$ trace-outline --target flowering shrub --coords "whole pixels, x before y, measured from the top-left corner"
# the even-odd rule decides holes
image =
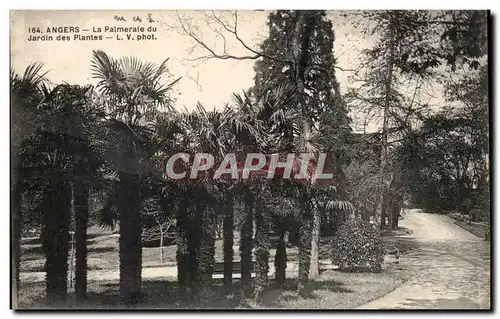
[[[375,230],[371,224],[358,219],[348,221],[340,227],[336,235],[333,240],[332,262],[340,267],[339,269],[345,271],[359,271],[380,272],[383,263],[385,252],[379,232]]]

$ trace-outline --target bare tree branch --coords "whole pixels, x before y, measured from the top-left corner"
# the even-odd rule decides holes
[[[177,11],[177,18],[184,34],[188,36],[197,43],[197,45],[207,51],[210,54],[191,59],[194,61],[201,61],[203,62],[213,58],[225,60],[231,59],[234,60],[255,60],[260,58],[264,58],[287,64],[292,64],[294,61],[287,60],[270,55],[252,48],[242,39],[238,33],[238,14],[236,10],[233,14],[234,26],[225,21],[213,11],[211,17],[226,31],[234,36],[235,39],[240,43],[243,48],[251,54],[243,55],[235,55],[227,52],[226,39],[222,32],[211,29],[213,31],[219,36],[223,38],[224,44],[224,48],[222,53],[216,52],[215,48],[208,45],[201,37],[201,35],[194,31],[191,24],[187,23],[180,16]]]
[[[214,49],[207,45],[201,38],[197,32],[193,31],[191,25],[185,23],[177,12],[178,20],[184,33],[192,39],[200,46],[210,53],[211,55],[196,58],[195,60],[207,60],[211,58],[226,59],[244,60],[251,59],[258,59],[260,56],[256,54],[255,55],[237,56],[231,55],[223,52],[222,54],[216,53]]]

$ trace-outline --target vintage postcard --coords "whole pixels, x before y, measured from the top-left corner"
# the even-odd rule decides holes
[[[350,10],[317,10],[189,11],[19,10],[10,12],[11,226],[11,308],[16,309],[320,309],[324,310],[385,309],[491,309],[490,188],[490,117],[488,47],[490,12],[467,10]]]

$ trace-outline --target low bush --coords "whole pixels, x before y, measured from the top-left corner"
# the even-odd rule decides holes
[[[463,213],[452,212],[447,214],[448,216],[449,217],[455,220],[466,222],[470,220],[470,216],[469,215],[461,214]]]
[[[385,252],[379,232],[369,223],[358,219],[348,221],[340,227],[332,243],[332,262],[339,266],[339,270],[357,272],[363,271],[374,272],[380,272],[383,263]]]
[[[485,209],[472,209],[470,212],[470,218],[472,221],[473,222],[489,222],[490,218],[489,217],[489,210]]]

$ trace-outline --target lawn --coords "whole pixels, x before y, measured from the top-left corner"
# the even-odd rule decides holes
[[[119,235],[114,234],[110,231],[100,229],[96,227],[91,227],[89,231],[87,243],[88,251],[88,270],[107,270],[118,269],[119,263],[119,242],[118,244]],[[31,238],[27,240],[23,240],[22,246],[21,263],[21,272],[44,272],[45,257],[42,251],[40,240]],[[143,248],[143,267],[175,266],[175,254],[176,246],[172,245],[164,247],[164,262],[161,264],[160,255],[160,248]]]
[[[310,292],[307,297],[299,297],[296,292],[296,280],[291,278],[286,281],[284,289],[274,289],[271,281],[270,288],[266,293],[263,304],[257,308],[332,309],[353,309],[388,293],[393,290],[407,279],[404,271],[395,265],[378,274],[366,273],[346,273],[330,270],[323,272],[316,281],[312,281],[308,288]],[[204,294],[199,303],[184,299],[179,296],[175,277],[164,277],[143,281],[142,289],[144,296],[143,300],[138,304],[137,308],[183,309],[188,308],[206,308],[215,309],[242,308],[255,308],[250,299],[241,299],[239,280],[234,280],[234,293],[229,297],[225,295],[222,285],[222,279],[214,279],[214,286]],[[119,287],[118,281],[99,281],[89,283],[88,292],[88,299],[83,303],[75,303],[72,293],[68,296],[68,300],[63,303],[57,304],[49,303],[44,299],[45,289],[44,283],[21,284],[20,308],[38,309],[47,308],[86,308],[90,309],[109,308],[120,308],[118,295]]]
[[[118,242],[119,236],[108,231],[93,227],[89,230],[88,247],[88,270],[109,270],[118,269],[119,263],[119,246]],[[41,248],[40,242],[37,238],[23,239],[21,261],[21,272],[43,272],[44,268],[45,258]],[[143,260],[142,264],[144,268],[172,266],[176,266],[176,245],[171,245],[163,248],[164,252],[163,264],[160,259],[160,248],[143,248],[142,255]],[[383,241],[387,251],[391,251],[396,244],[402,252],[408,249],[403,239],[396,237],[407,233],[407,230],[402,228],[389,236],[384,236]],[[320,259],[330,259],[330,243],[333,238],[321,238],[320,251]],[[217,239],[215,246],[215,258],[216,262],[223,262],[223,244],[221,239]],[[297,247],[287,248],[288,260],[290,261],[297,260],[297,256],[298,252]],[[235,247],[234,260],[239,262],[239,249]],[[270,260],[274,260],[276,249],[271,249],[270,254]],[[239,245],[239,234],[235,233],[235,245]]]
[[[297,273],[287,272],[287,282],[282,290],[273,289],[272,280],[262,307],[267,308],[322,309],[353,309],[390,292],[408,278],[407,271],[394,261],[392,256],[386,259],[384,270],[380,273],[346,273],[333,270],[324,270],[316,281],[312,281],[309,287],[310,294],[307,298],[299,297],[296,293],[296,280],[292,279]],[[234,279],[235,292],[233,298],[228,298],[222,290],[222,279],[214,279],[214,285],[198,305],[189,300],[183,300],[178,295],[176,277],[161,277],[152,279],[143,279],[144,300],[137,307],[142,308],[221,308],[219,309],[253,307],[250,301],[241,299],[239,291],[239,279]],[[73,302],[71,293],[66,303],[59,305],[47,305],[44,300],[45,286],[43,282],[35,283],[21,283],[20,307],[33,309],[50,307],[73,308],[103,308],[118,307],[118,281],[113,281],[97,281],[89,282],[88,299],[84,304]],[[117,269],[119,264],[118,255],[118,236],[93,230],[89,237],[89,270],[105,269]],[[23,271],[43,271],[44,258],[35,239],[23,244],[22,267]],[[160,263],[159,248],[143,248],[143,267],[175,266],[176,245],[164,247],[164,264]],[[390,236],[383,236],[383,242],[388,252],[397,246],[403,254],[416,247],[414,241],[398,237],[409,232],[401,228]],[[331,238],[322,238],[320,248],[320,259],[329,259]],[[215,256],[217,262],[223,262],[222,240],[217,240]],[[289,261],[297,260],[297,247],[287,249]],[[239,253],[235,247],[234,261],[239,261]],[[270,262],[274,259],[275,249],[271,253]]]
[[[89,232],[89,237],[87,241],[88,253],[88,270],[107,270],[118,269],[119,263],[119,235],[110,233],[112,231],[101,230],[98,228],[91,228]],[[21,272],[44,272],[45,257],[42,251],[39,239],[23,239],[21,259]],[[144,268],[172,266],[176,266],[176,245],[170,245],[163,248],[164,253],[163,264],[160,260],[160,247],[142,248],[142,264]],[[218,263],[223,261],[223,243],[221,239],[217,239],[215,245],[215,259]],[[294,247],[287,250],[289,260],[295,260],[297,255],[297,248]],[[234,261],[239,261],[239,250],[235,246],[234,257]],[[239,234],[235,234],[235,245],[239,245]],[[327,247],[323,247],[321,254],[327,256]],[[276,249],[271,249],[271,258],[274,258]]]

